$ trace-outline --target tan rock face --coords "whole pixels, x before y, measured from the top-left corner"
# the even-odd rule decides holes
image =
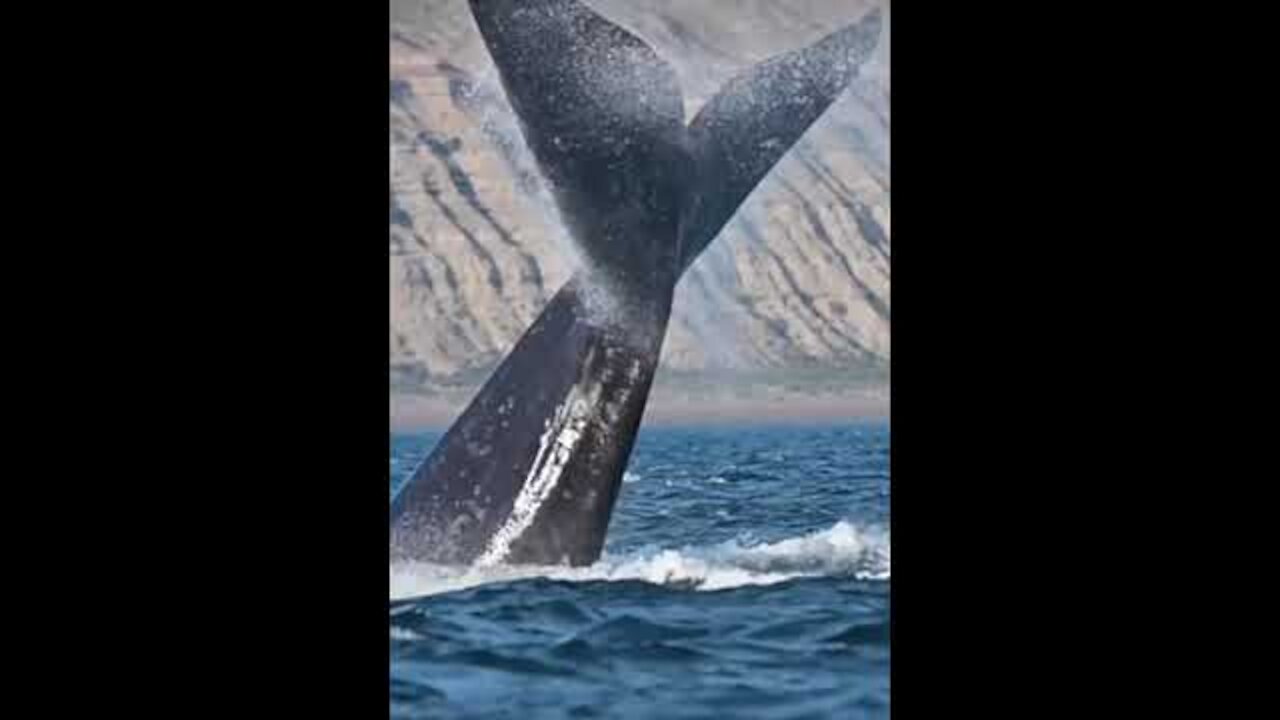
[[[576,265],[573,243],[562,228],[516,126],[464,0],[392,0],[391,11],[390,358],[394,393],[428,393],[469,388],[480,382],[534,318]],[[722,382],[727,377],[815,376],[830,386],[882,376],[890,355],[889,83],[886,27],[877,57],[858,81],[772,172],[680,283],[657,384]],[[873,3],[845,0],[595,0],[589,5],[648,40],[679,71],[689,118],[728,77],[768,56],[804,45],[860,17]]]

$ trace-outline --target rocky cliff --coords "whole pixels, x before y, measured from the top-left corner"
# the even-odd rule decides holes
[[[391,292],[390,357],[394,395],[463,398],[484,378],[565,279],[575,262],[573,243],[564,232],[520,136],[464,0],[392,0],[390,40],[390,254]],[[681,394],[764,386],[818,393],[884,386],[890,350],[889,83],[887,26],[878,54],[861,78],[773,171],[680,284],[655,395],[677,388]],[[592,7],[643,37],[678,70],[689,118],[733,74],[771,55],[805,45],[861,16],[873,3],[844,0],[590,0]]]

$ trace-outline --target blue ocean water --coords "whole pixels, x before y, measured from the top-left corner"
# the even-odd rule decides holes
[[[882,422],[839,426],[644,428],[639,437],[615,512],[603,559],[589,568],[492,568],[484,571],[413,564],[391,567],[390,651],[391,717],[581,718],[887,718],[889,706],[889,427]],[[437,434],[391,437],[392,494],[433,445]]]

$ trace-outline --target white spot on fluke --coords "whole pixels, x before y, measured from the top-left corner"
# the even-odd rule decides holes
[[[502,562],[509,552],[512,544],[531,526],[538,511],[550,495],[582,437],[591,414],[600,400],[602,384],[594,382],[585,387],[579,384],[572,387],[564,401],[548,421],[538,449],[522,488],[507,519],[490,540],[485,551],[477,561],[479,566],[491,566]]]

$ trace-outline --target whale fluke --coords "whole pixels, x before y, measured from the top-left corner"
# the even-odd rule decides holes
[[[773,166],[845,89],[875,45],[881,28],[878,10],[807,48],[768,60],[727,83],[686,127],[676,74],[646,43],[576,0],[469,0],[473,16],[495,64],[523,136],[549,186],[562,217],[587,261],[554,297],[390,504],[392,558],[449,563],[589,564],[598,558],[658,363],[677,281]]]
[[[685,177],[669,171],[673,166],[688,165],[682,97],[674,70],[639,38],[575,0],[472,0],[469,5],[498,71],[504,91],[519,120],[522,133],[556,201],[562,219],[596,271],[648,284],[663,262],[665,274],[674,272],[674,247],[653,247],[671,236],[676,226]]]
[[[832,33],[808,47],[766,60],[734,77],[723,86],[696,115],[688,128],[688,144],[694,154],[698,179],[683,212],[682,266],[690,265],[732,217],[740,205],[783,156],[841,95],[876,48],[882,25],[880,9],[874,9],[860,21]]]

